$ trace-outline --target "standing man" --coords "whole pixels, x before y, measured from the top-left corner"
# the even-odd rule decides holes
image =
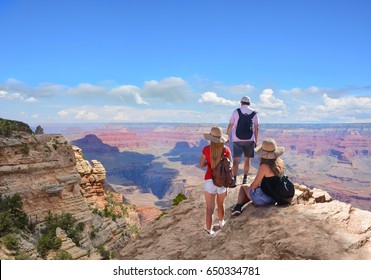
[[[229,136],[232,130],[233,156],[233,172],[235,183],[237,184],[236,180],[238,173],[239,165],[241,158],[242,153],[244,153],[244,169],[243,184],[245,184],[247,180],[247,175],[249,171],[250,165],[250,158],[254,158],[254,149],[257,145],[258,135],[259,119],[257,113],[254,109],[250,107],[250,99],[247,95],[241,98],[241,107],[233,111],[227,130],[227,133]],[[229,139],[226,143],[229,144]]]

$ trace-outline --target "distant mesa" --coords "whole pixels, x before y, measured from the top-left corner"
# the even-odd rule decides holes
[[[198,145],[195,145],[191,147],[190,143],[185,141],[178,142],[176,143],[174,148],[167,153],[164,154],[164,156],[168,156],[170,161],[176,162],[180,162],[184,165],[197,165],[199,162],[199,160],[203,147],[209,144],[208,143],[207,141],[202,139],[199,143]]]
[[[93,134],[89,134],[84,137],[84,138],[73,141],[71,143],[79,147],[84,147],[82,151],[86,154],[97,153],[101,154],[110,153],[119,153],[119,149],[116,147],[111,146],[102,142],[102,140],[97,137],[97,136]]]
[[[140,187],[143,192],[151,192],[162,200],[172,185],[172,180],[176,177],[179,172],[175,169],[165,168],[162,163],[154,162],[155,156],[151,154],[145,154],[126,151],[120,152],[118,148],[104,143],[96,135],[90,134],[83,138],[70,142],[72,144],[81,148],[85,158],[89,160],[93,160],[95,159],[101,162],[107,171],[107,183],[128,186],[135,185]]]

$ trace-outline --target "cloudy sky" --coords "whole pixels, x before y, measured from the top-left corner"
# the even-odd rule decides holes
[[[262,122],[279,123],[371,122],[371,0],[312,0],[308,1],[286,0],[109,0],[0,0],[0,118],[20,120],[33,125],[51,123],[120,122],[228,122],[232,111],[237,107],[242,96],[250,96],[253,108],[258,111]]]

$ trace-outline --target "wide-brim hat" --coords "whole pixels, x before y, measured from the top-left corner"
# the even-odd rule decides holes
[[[210,133],[204,133],[204,137],[205,139],[215,143],[225,143],[228,139],[228,135],[222,133],[222,129],[219,127],[215,127],[217,126],[213,127],[212,126]]]
[[[254,150],[259,157],[266,159],[275,159],[282,155],[284,153],[285,149],[284,147],[277,147],[276,142],[272,139],[265,139],[261,144],[257,146]]]

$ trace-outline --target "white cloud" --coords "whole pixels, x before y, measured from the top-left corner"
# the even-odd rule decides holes
[[[94,107],[90,106],[84,106],[80,107],[77,107],[65,109],[60,111],[56,113],[58,117],[59,120],[65,120],[67,121],[73,119],[81,121],[94,121],[101,120],[100,113],[99,115],[95,112],[99,112],[99,108]]]
[[[0,99],[7,100],[22,99],[22,96],[18,93],[8,93],[8,92],[4,90],[0,90]]]
[[[44,83],[39,85],[34,89],[29,91],[33,96],[42,97],[44,97],[45,98],[64,94],[67,90],[68,92],[68,87],[63,85],[57,84],[48,83]]]
[[[252,91],[256,88],[254,86],[248,85],[236,85],[232,86],[228,86],[227,85],[226,90],[239,93],[243,93]]]
[[[297,120],[314,121],[318,122],[320,121],[355,122],[366,122],[370,118],[371,112],[371,97],[367,97],[347,96],[339,98],[330,98],[327,93],[323,94],[321,99],[322,103],[314,105],[304,105],[300,106],[298,110],[299,114],[298,115],[299,119]]]
[[[62,110],[58,112],[57,111],[57,115],[61,117],[61,118],[65,118],[69,116],[69,112],[65,110]]]
[[[172,103],[173,102],[184,102],[188,98],[191,93],[188,85],[186,81],[181,78],[177,77],[169,77],[160,81],[152,80],[144,83],[144,87],[142,91],[142,95],[147,98],[160,99],[166,102]]]
[[[202,94],[200,99],[197,101],[200,103],[210,105],[232,106],[237,106],[241,103],[238,101],[234,101],[226,99],[222,97],[220,97],[214,92],[210,92],[210,91]]]
[[[30,103],[34,103],[38,102],[36,98],[32,97],[31,97],[27,99],[26,98],[25,102]]]
[[[260,97],[260,102],[257,104],[259,108],[266,109],[274,109],[274,110],[278,109],[282,110],[286,109],[286,106],[283,100],[279,99],[273,95],[273,90],[271,89],[266,89],[260,94],[259,99]]]
[[[319,87],[313,86],[310,87],[305,89],[299,88],[293,88],[290,90],[280,90],[280,92],[285,94],[302,95],[307,95],[322,94],[327,89],[323,89]],[[327,91],[329,90],[328,88]]]
[[[118,112],[113,118],[114,121],[128,121],[129,119],[128,115],[122,112]]]
[[[129,85],[123,85],[112,89],[110,94],[115,97],[121,100],[122,101],[124,101],[141,105],[148,105],[149,103],[144,100],[141,96],[141,89],[135,86]]]
[[[82,83],[77,86],[77,87],[68,89],[68,93],[71,94],[85,97],[89,97],[102,96],[106,94],[107,93],[107,89],[103,87],[94,85],[87,83]]]
[[[143,108],[139,110],[137,108],[126,106],[83,106],[79,107],[75,107],[63,109],[56,114],[54,120],[58,122],[68,122],[77,120],[83,122],[95,121],[104,122],[185,122],[183,121],[192,122],[200,122],[200,120],[207,122],[215,121],[215,116],[211,117],[206,113],[190,110],[185,110],[173,109],[168,110],[148,108]]]
[[[6,100],[20,100],[29,103],[33,103],[37,102],[36,98],[32,97],[26,99],[26,98],[19,93],[10,93],[4,90],[0,90],[0,101],[1,99]]]
[[[74,117],[75,119],[87,121],[99,120],[100,119],[99,115],[93,112],[84,110],[80,110],[82,111],[77,111],[76,115]]]

